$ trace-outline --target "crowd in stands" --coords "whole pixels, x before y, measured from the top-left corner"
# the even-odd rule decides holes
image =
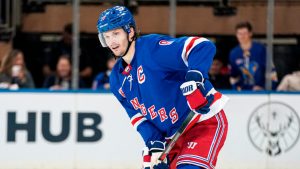
[[[265,90],[266,52],[266,46],[252,40],[252,25],[248,22],[242,22],[237,24],[235,30],[237,39],[239,44],[231,50],[228,59],[229,63],[227,66],[219,57],[215,57],[209,73],[210,80],[216,89],[231,89],[239,91],[248,90],[256,91]],[[52,90],[67,90],[72,88],[72,25],[67,23],[62,34],[62,38],[59,42],[45,48],[42,70],[45,79],[42,87]],[[35,88],[35,84],[31,74],[26,67],[23,52],[13,48],[0,62],[0,89]],[[90,88],[96,90],[109,90],[109,75],[116,61],[114,57],[110,56],[107,60],[107,70],[98,74],[93,78],[92,62],[87,52],[82,49],[80,50],[79,81],[78,88]],[[272,88],[278,91],[300,91],[300,63],[299,68],[291,74],[286,75],[278,84],[275,69],[274,70]]]
[[[59,42],[47,47],[44,51],[44,58],[43,73],[45,77],[47,77],[58,73],[58,69],[59,67],[58,62],[62,56],[69,60],[70,64],[72,61],[72,26],[71,24],[67,24],[64,29],[63,33],[62,34],[62,38]],[[92,62],[89,55],[87,53],[84,49],[80,49],[79,72],[79,79],[86,82],[86,84],[89,84],[92,80]],[[84,86],[78,85],[84,88],[88,88],[90,86],[86,86],[82,84]],[[72,73],[70,72],[69,72],[70,75]],[[71,67],[70,70],[71,71]]]
[[[10,53],[1,60],[0,73],[0,88],[16,89],[23,88],[34,88],[35,86],[33,79],[31,75],[31,74],[26,67],[25,61],[24,60],[24,56],[22,52],[18,50],[12,50]]]

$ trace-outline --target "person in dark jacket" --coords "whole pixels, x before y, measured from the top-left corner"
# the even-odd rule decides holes
[[[48,77],[45,81],[43,86],[44,88],[48,88],[52,90],[66,90],[71,89],[72,79],[72,68],[71,63],[68,57],[69,56],[62,55],[61,57],[60,55],[56,68],[56,72],[55,74]],[[79,88],[84,88],[84,85],[82,81],[80,79],[79,81]]]

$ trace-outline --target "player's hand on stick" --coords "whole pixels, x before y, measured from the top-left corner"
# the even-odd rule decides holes
[[[165,144],[167,143],[160,141],[149,141],[151,142],[147,143],[147,148],[146,146],[143,150],[143,168],[146,169],[168,169],[167,158],[163,161],[160,161],[159,158],[162,153],[165,149]]]
[[[206,97],[204,95],[205,91],[204,84],[204,78],[201,72],[196,70],[189,70],[186,75],[186,82],[181,85],[180,88],[183,94],[186,98],[189,106],[190,106],[191,110],[193,110],[201,114],[205,114],[209,112],[210,111],[209,107],[212,103],[214,99],[214,95],[212,94]]]

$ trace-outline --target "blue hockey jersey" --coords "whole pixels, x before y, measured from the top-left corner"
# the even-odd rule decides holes
[[[204,95],[215,94],[215,99],[210,108],[210,112],[201,116],[200,121],[208,119],[220,111],[224,106],[227,101],[227,97],[216,91],[208,80],[208,72],[213,60],[216,50],[214,44],[205,38],[193,37],[172,38],[167,36],[152,34],[140,37],[136,40],[135,49],[135,53],[129,66],[121,59],[118,60],[114,67],[110,76],[110,85],[113,93],[125,109],[133,125],[141,135],[146,144],[150,141],[158,140],[163,141],[166,139],[171,138],[183,122],[190,110],[186,100],[180,89],[180,85],[185,82],[185,76],[188,70],[197,70],[201,71],[205,79],[204,85],[205,89]]]
[[[264,88],[265,84],[265,80],[266,58],[266,48],[261,44],[256,42],[252,42],[251,48],[250,48],[248,57],[243,56],[244,52],[240,45],[237,46],[231,50],[229,59],[231,68],[231,76],[234,77],[239,77],[239,80],[234,84],[233,88],[241,87],[243,89],[248,90],[252,90],[252,89],[255,85],[260,86]]]

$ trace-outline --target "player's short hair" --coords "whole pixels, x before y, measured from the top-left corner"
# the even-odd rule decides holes
[[[238,31],[236,30],[244,28],[248,29],[249,32],[252,32],[252,25],[247,21],[243,21],[245,22],[241,22],[236,25],[235,30]]]

